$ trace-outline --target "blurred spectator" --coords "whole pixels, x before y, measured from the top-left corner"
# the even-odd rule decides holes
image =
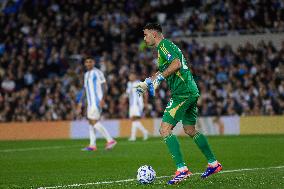
[[[279,0],[271,1],[192,1],[154,0],[146,1],[124,0],[120,1],[106,0],[102,2],[98,0],[67,0],[63,1],[55,0],[37,1],[28,0],[9,2],[3,6],[17,8],[10,12],[0,13],[0,81],[1,85],[0,98],[0,121],[69,120],[80,118],[74,114],[75,108],[75,96],[82,86],[83,70],[82,60],[84,55],[93,55],[98,62],[97,66],[105,73],[108,85],[108,89],[103,117],[108,118],[126,118],[128,105],[124,93],[127,81],[127,74],[131,71],[136,71],[140,80],[156,72],[156,55],[142,43],[143,33],[141,29],[148,22],[160,20],[168,35],[172,37],[191,34],[198,32],[208,32],[213,35],[220,33],[252,31],[256,33],[265,29],[272,30],[283,30],[283,2]],[[199,103],[200,114],[204,116],[219,115],[271,115],[284,113],[284,74],[283,70],[284,56],[284,40],[279,51],[271,43],[260,42],[257,46],[247,43],[235,50],[229,45],[220,46],[216,44],[212,46],[205,46],[194,41],[190,42],[178,41],[180,44],[197,79],[201,94]],[[160,117],[170,95],[164,82],[157,93],[161,98],[157,100],[150,99],[145,108],[145,116]],[[160,13],[157,19],[156,12]]]
[[[4,79],[1,84],[1,87],[3,91],[9,93],[9,92],[13,92],[15,90],[16,86],[16,84],[13,78],[13,75],[9,74],[8,73],[8,77],[7,75],[6,78],[4,74]]]
[[[183,11],[177,14],[172,15],[171,13],[166,13],[166,20],[168,21],[163,24],[167,29],[168,34],[174,36],[194,35],[196,33],[202,33],[202,35],[210,35],[210,33],[216,35],[223,35],[227,33],[256,33],[265,31],[267,29],[284,31],[284,2],[281,0],[267,1],[245,0],[234,1],[232,0],[206,0],[202,1],[183,1]],[[178,27],[171,27],[176,26]]]

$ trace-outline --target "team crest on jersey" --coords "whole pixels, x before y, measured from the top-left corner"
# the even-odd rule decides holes
[[[171,54],[167,54],[167,60],[169,61],[171,58],[172,57]]]

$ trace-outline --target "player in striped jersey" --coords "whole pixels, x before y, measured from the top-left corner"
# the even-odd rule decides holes
[[[148,138],[148,132],[142,124],[140,120],[139,120],[142,116],[144,105],[143,98],[142,94],[141,96],[137,95],[136,90],[135,86],[136,87],[140,82],[136,77],[136,74],[132,72],[129,76],[129,81],[127,84],[127,92],[129,99],[129,116],[132,122],[131,125],[131,135],[129,139],[129,141],[135,141],[136,139],[136,133],[137,129],[143,132],[143,140],[147,140]]]
[[[100,118],[103,107],[105,103],[104,98],[104,93],[107,87],[105,78],[103,72],[98,69],[94,67],[96,61],[92,58],[89,57],[85,59],[84,63],[87,71],[84,75],[84,87],[80,93],[77,97],[77,112],[80,113],[82,108],[82,99],[83,95],[86,96],[87,104],[87,119],[89,120],[90,126],[89,124],[90,145],[83,149],[87,151],[97,151],[96,142],[96,136],[95,131],[100,132],[107,141],[105,148],[106,150],[111,149],[118,143],[113,139],[105,128],[100,122]]]

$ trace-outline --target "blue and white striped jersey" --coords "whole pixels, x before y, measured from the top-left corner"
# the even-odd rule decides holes
[[[136,107],[134,106],[138,107],[138,108],[143,110],[144,105],[143,100],[143,95],[139,96],[136,91],[135,86],[137,86],[140,82],[141,81],[137,80],[132,82],[130,80],[127,84],[127,91],[126,91],[129,97],[129,106],[132,107]]]
[[[103,86],[102,84],[106,82],[103,72],[96,68],[91,69],[93,70],[87,71],[84,75],[84,87],[87,100],[87,102],[88,108],[95,107],[99,108],[99,104],[101,100],[103,97],[104,91]]]

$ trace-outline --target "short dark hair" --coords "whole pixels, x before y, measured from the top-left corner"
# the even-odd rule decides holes
[[[162,28],[160,24],[154,23],[149,23],[147,24],[145,25],[147,26],[144,26],[143,30],[147,29],[150,30],[154,30],[159,32],[162,33]]]
[[[94,58],[91,56],[86,56],[85,55],[84,59],[83,63],[84,62],[89,59],[93,60],[94,62]]]

